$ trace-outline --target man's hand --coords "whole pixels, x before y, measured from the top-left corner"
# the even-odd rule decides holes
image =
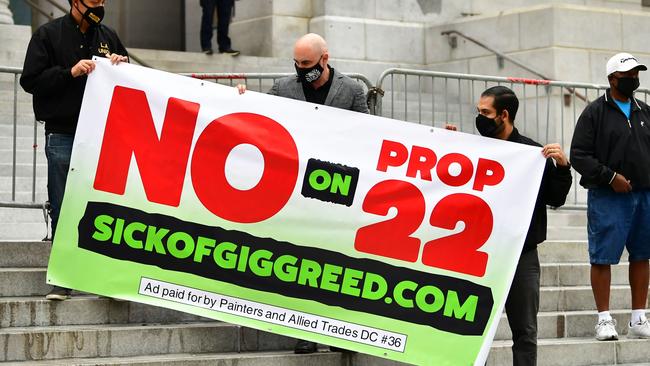
[[[610,185],[615,192],[620,193],[628,193],[632,191],[632,187],[629,180],[626,179],[622,174],[616,173],[616,174]]]
[[[121,62],[128,62],[128,57],[113,53],[114,54],[106,54],[106,57],[110,59],[111,63],[115,65]]]
[[[558,143],[552,143],[544,146],[542,152],[545,158],[553,158],[558,166],[562,166],[564,167],[570,165],[567,158],[561,147]]]
[[[237,86],[236,87],[240,95],[245,93],[247,89],[245,84],[237,84]]]
[[[453,131],[457,131],[457,126],[453,124],[447,123],[445,125],[445,129],[448,130]]]
[[[81,59],[76,65],[71,68],[71,74],[74,78],[91,73],[94,69],[95,65],[94,61],[87,59]]]

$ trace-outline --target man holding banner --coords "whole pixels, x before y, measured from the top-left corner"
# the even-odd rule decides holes
[[[368,114],[368,110],[364,90],[355,81],[336,70],[328,64],[329,56],[327,43],[320,35],[309,33],[298,39],[294,46],[294,66],[297,74],[277,80],[269,92],[269,94],[359,112]],[[237,87],[241,95],[246,91],[246,86],[240,83]]]
[[[296,75],[288,76],[275,82],[268,94],[320,104],[363,113],[369,113],[363,89],[353,80],[337,71],[328,64],[329,54],[326,41],[320,36],[310,32],[298,39],[294,46],[294,66],[296,70]],[[295,353],[302,354],[313,353],[317,351],[317,343],[299,339],[294,349]],[[242,95],[246,90],[246,86],[241,84],[236,87]]]
[[[542,153],[547,160],[540,188],[532,218],[506,303],[506,311],[513,338],[513,365],[537,365],[537,315],[539,307],[540,267],[537,251],[537,245],[546,239],[547,219],[546,206],[559,207],[563,205],[572,183],[570,164],[560,145],[555,143],[543,146]],[[518,99],[512,90],[503,86],[497,86],[487,89],[482,93],[477,106],[476,128],[482,136],[523,144],[542,147],[531,139],[520,134],[514,126],[514,122],[519,103]],[[448,129],[455,130],[455,126],[449,125]]]
[[[104,0],[69,0],[71,7],[70,13],[43,25],[33,35],[27,50],[20,83],[24,90],[33,95],[33,106],[36,119],[45,122],[46,143],[45,151],[48,162],[48,193],[53,238],[57,227],[69,167],[72,148],[87,77],[95,69],[95,63],[90,59],[94,56],[108,57],[114,65],[127,60],[127,52],[114,30],[101,24],[104,14]],[[50,300],[66,300],[71,290],[55,286],[45,297]]]

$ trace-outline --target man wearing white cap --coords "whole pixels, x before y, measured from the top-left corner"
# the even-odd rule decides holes
[[[571,163],[581,175],[580,184],[588,189],[588,237],[591,268],[591,284],[598,312],[598,322],[596,326],[596,340],[618,340],[616,324],[609,311],[609,301],[611,277],[611,264],[618,264],[625,246],[629,254],[629,278],[631,289],[632,315],[627,327],[627,338],[650,338],[650,325],[645,315],[649,281],[650,237],[650,107],[633,96],[634,92],[639,86],[638,72],[648,69],[629,53],[618,53],[607,62],[606,70],[610,88],[599,98],[588,105],[578,119],[571,146]]]

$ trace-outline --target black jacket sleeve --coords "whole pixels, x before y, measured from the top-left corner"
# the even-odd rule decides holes
[[[595,120],[593,108],[586,108],[580,116],[577,122],[572,140],[570,155],[571,163],[578,173],[579,173],[589,181],[596,182],[600,186],[607,186],[613,177],[615,172],[611,169],[603,164],[596,158],[595,149],[595,135],[596,131],[595,126]]]
[[[542,196],[544,204],[554,207],[560,207],[564,204],[572,184],[572,177],[570,167],[558,167],[554,164],[552,159],[548,158],[546,162],[545,168],[541,184]]]
[[[32,37],[29,43],[23,68],[23,72],[20,79],[20,83],[24,90],[31,94],[44,96],[57,94],[66,87],[73,78],[71,74],[71,68],[65,68],[56,64],[52,54],[46,42],[45,33],[37,31]]]

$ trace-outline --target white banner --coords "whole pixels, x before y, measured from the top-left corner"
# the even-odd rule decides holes
[[[539,148],[388,119],[249,91],[240,96],[235,88],[127,64],[113,65],[100,58],[86,85],[61,217],[48,272],[49,282],[81,290],[170,308],[415,364],[484,364],[530,222],[545,162]],[[188,296],[190,291],[204,301],[233,302],[262,310],[263,316],[221,310]],[[318,327],[308,329],[286,321],[300,316]]]

